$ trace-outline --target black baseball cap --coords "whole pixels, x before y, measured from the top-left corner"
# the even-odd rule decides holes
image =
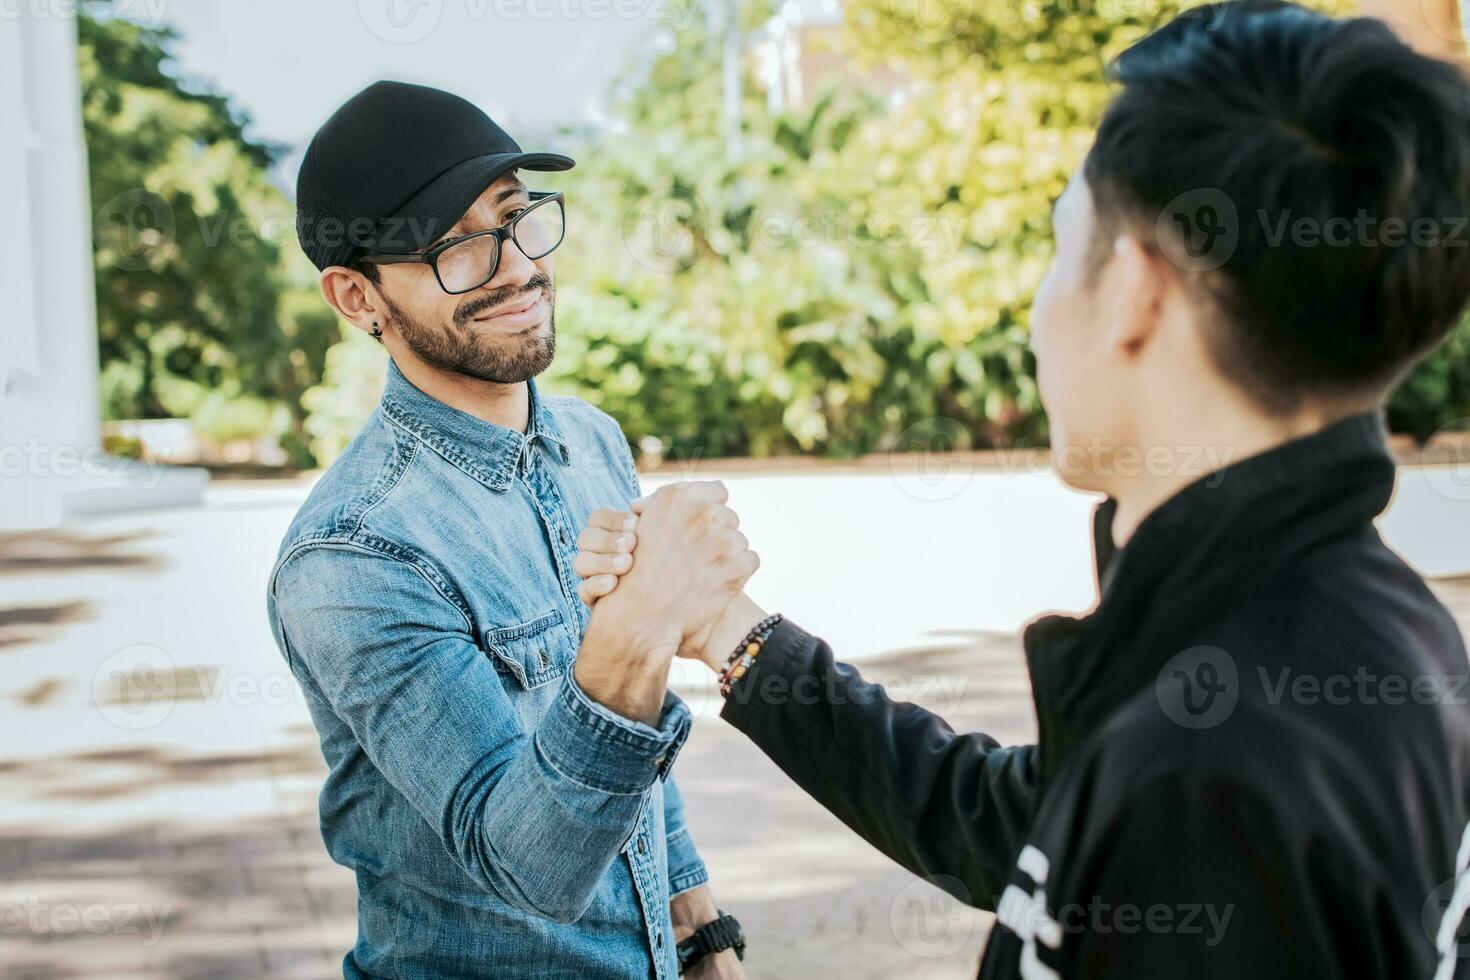
[[[307,148],[297,180],[297,233],[302,249],[319,269],[349,264],[358,252],[408,253],[429,247],[445,234],[495,179],[515,169],[558,171],[574,167],[573,159],[556,153],[527,153],[482,110],[459,96],[430,87],[395,81],[378,81],[346,101],[318,131]]]

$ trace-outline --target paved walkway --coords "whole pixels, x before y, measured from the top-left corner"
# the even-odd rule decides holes
[[[0,950],[0,973],[7,977],[332,977],[355,933],[354,883],[325,856],[316,825],[315,796],[325,769],[304,707],[270,640],[263,613],[264,580],[280,535],[304,492],[300,486],[224,484],[204,508],[109,518],[67,531],[0,537]],[[1040,474],[979,474],[958,486],[882,474],[731,478],[733,498],[766,562],[753,591],[861,658],[865,670],[965,727],[983,727],[1005,741],[1032,738],[1032,717],[1014,630],[1032,610],[1085,605],[1089,587],[1085,533],[1087,502]],[[890,865],[792,787],[765,758],[713,716],[707,685],[682,680],[701,717],[678,767],[697,840],[711,868],[719,901],[742,918],[753,941],[748,967],[752,978],[823,977],[934,980],[972,976],[990,921]],[[1470,616],[1470,583],[1456,579],[1437,586],[1465,620]]]

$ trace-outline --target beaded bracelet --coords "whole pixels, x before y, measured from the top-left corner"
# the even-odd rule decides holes
[[[775,613],[766,617],[752,628],[726,661],[719,680],[719,689],[722,696],[728,697],[735,682],[747,673],[777,625],[783,620],[783,614]]]

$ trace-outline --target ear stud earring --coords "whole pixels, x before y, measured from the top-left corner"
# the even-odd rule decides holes
[[[382,341],[382,331],[379,327],[377,322],[373,320],[373,328],[370,335],[381,343]]]

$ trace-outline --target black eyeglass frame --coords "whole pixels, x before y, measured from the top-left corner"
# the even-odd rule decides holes
[[[499,266],[507,239],[516,243],[516,248],[522,248],[514,233],[520,221],[548,202],[555,201],[560,205],[563,217],[561,236],[548,248],[536,255],[531,255],[522,250],[528,259],[537,260],[556,250],[565,238],[565,200],[563,192],[528,192],[532,203],[507,223],[499,227],[469,234],[442,243],[424,252],[400,254],[396,253],[365,253],[357,257],[358,261],[381,265],[396,264],[429,264],[442,290],[449,295],[460,295],[477,289],[494,278]],[[450,249],[467,241],[492,235],[496,240],[495,259],[488,274],[480,281],[464,289],[451,290],[445,285],[438,266],[438,257]]]

